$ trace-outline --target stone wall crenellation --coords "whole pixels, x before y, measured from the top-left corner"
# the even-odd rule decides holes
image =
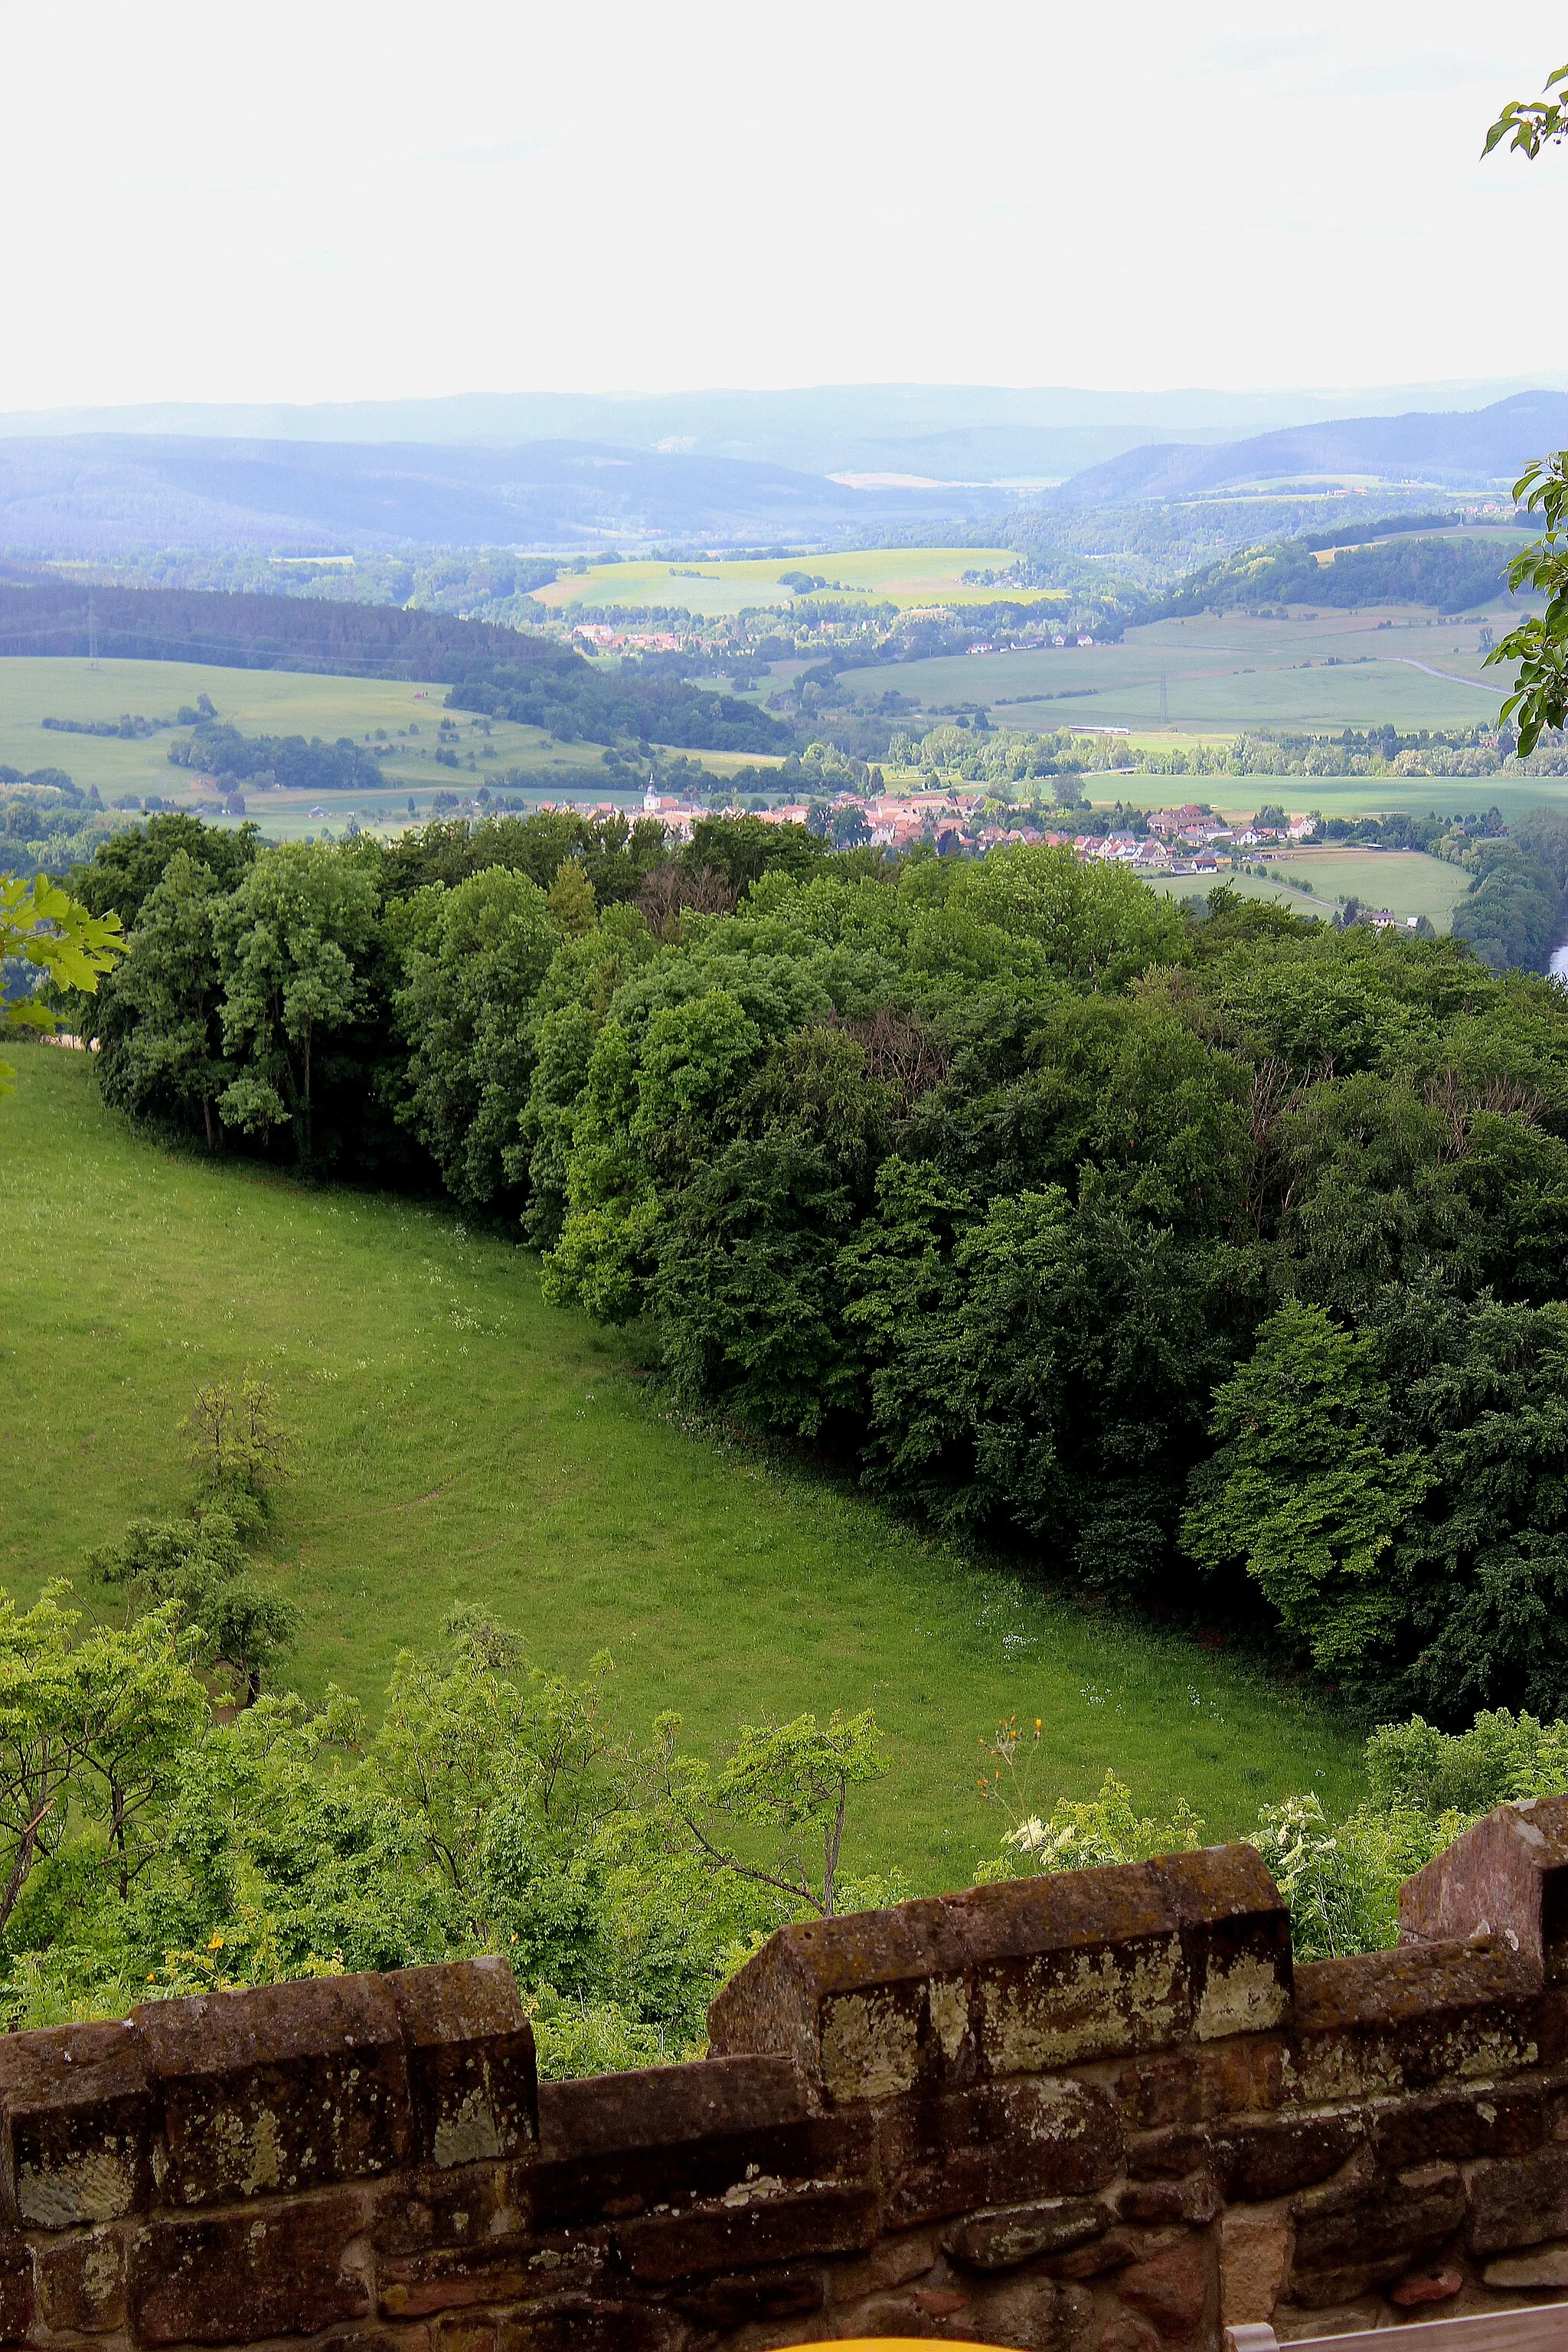
[[[738,2352],[863,2334],[977,2340],[1043,2352],[1211,2352],[1225,2324],[1270,2319],[1282,2338],[1552,2299],[1568,2287],[1568,1799],[1504,1806],[1408,1884],[1395,1951],[1295,1967],[1285,1908],[1256,1851],[1244,1845],[1003,1885],[781,1931],[714,2002],[709,2059],[655,2071],[541,2085],[515,1983],[498,1958],[150,2003],[129,2020],[0,2038],[0,2344],[63,2347],[288,2347],[307,2340],[334,2352]]]

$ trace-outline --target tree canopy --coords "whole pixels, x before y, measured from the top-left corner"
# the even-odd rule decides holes
[[[551,816],[434,826],[398,843],[242,849],[224,875],[173,828],[120,864],[141,899],[123,964],[100,988],[99,1077],[111,1100],[211,1144],[447,1193],[538,1249],[547,1294],[613,1323],[639,1320],[678,1393],[765,1434],[814,1444],[869,1490],[941,1527],[1002,1545],[1090,1591],[1228,1619],[1370,1706],[1465,1707],[1568,1701],[1568,1652],[1556,1639],[1568,1548],[1556,1433],[1568,1389],[1562,1265],[1568,1235],[1568,1004],[1554,986],[1481,961],[1464,942],[1333,926],[1221,890],[1189,907],[1061,849],[1005,847],[978,861],[837,853],[799,829],[712,819],[674,855],[655,828]],[[1553,920],[1568,850],[1549,818],[1469,838],[1475,920],[1503,931],[1532,893]],[[81,887],[110,887],[108,855]]]

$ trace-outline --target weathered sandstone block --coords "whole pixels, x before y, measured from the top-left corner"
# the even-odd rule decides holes
[[[363,2208],[356,2192],[342,2190],[273,2201],[267,2210],[247,2210],[228,2216],[160,2218],[135,2229],[131,2245],[129,2302],[137,2337],[147,2346],[246,2344],[280,2336],[303,2335],[372,2315],[371,2288],[358,2255]]]
[[[1211,2161],[1230,2199],[1256,2203],[1310,2187],[1337,2173],[1365,2137],[1365,2116],[1352,2109],[1275,2116],[1251,2122],[1217,2126],[1211,2134]]]
[[[669,2297],[674,2308],[710,2327],[736,2328],[747,2323],[793,2318],[822,2310],[825,2299],[823,2273],[816,2264],[799,2262],[708,2277],[696,2285],[682,2284]]]
[[[1521,2158],[1477,2165],[1470,2176],[1469,2245],[1476,2254],[1484,2256],[1568,2235],[1568,2147],[1555,2145]]]
[[[119,2330],[126,2319],[126,2224],[108,2224],[56,2237],[37,2246],[33,2254],[34,2290],[38,2317],[50,2331],[94,2335]]]
[[[1301,2290],[1309,2285],[1326,2293],[1328,2279],[1393,2262],[1391,2275],[1443,2243],[1461,2228],[1466,2219],[1466,2189],[1457,2167],[1437,2163],[1392,2178],[1355,2177],[1303,2193],[1290,2207],[1295,2233],[1289,2292],[1302,2301],[1314,2299]]]
[[[1284,2087],[1287,2099],[1306,2105],[1343,2105],[1503,2076],[1557,2058],[1555,2016],[1544,2012],[1539,1979],[1510,1948],[1436,1943],[1304,1965],[1296,1973],[1296,2016],[1285,2059]]]
[[[189,2206],[299,2189],[389,2172],[409,2160],[413,2147],[407,2063],[389,1979],[359,1975],[153,2002],[133,2011],[132,2021],[163,2101],[162,2184],[163,2202]]]
[[[759,2179],[755,2183],[675,2214],[650,2214],[617,2224],[616,2240],[628,2270],[638,2281],[668,2282],[723,2269],[749,2268],[814,2253],[861,2249],[875,2242],[881,2220],[875,2190],[860,2184],[785,2184]]]
[[[1568,2244],[1538,2247],[1528,2253],[1488,2263],[1482,2276],[1487,2285],[1508,2291],[1568,2289]]]
[[[1220,2315],[1223,2326],[1266,2322],[1270,2318],[1282,2293],[1289,2265],[1292,2238],[1289,2225],[1277,2214],[1249,2210],[1243,2206],[1225,2213],[1220,2231]]]
[[[1568,1975],[1568,1797],[1520,1799],[1500,1807],[1468,1831],[1400,1889],[1399,1907],[1401,1941],[1470,1940],[1493,1937],[1521,1957],[1538,1977],[1554,1982]]]
[[[534,2043],[511,1969],[499,1956],[459,1963],[393,1971],[387,1978],[405,2052],[418,2155],[441,2169],[512,2155],[538,2137],[538,2090]]]
[[[438,2338],[435,2352],[684,2352],[692,2340],[690,2326],[675,2311],[644,2304],[616,2303],[571,2298],[553,2305],[540,2305],[523,2313],[509,2315],[491,2332],[487,2343],[475,2330],[453,2343]]]
[[[152,2140],[155,2106],[141,2038],[128,2026],[106,2023],[68,2026],[33,2034],[0,2037],[0,2180],[12,2221],[51,2229],[114,2219],[137,2210],[150,2196]]]
[[[1037,2073],[1097,2057],[1266,2030],[1288,2017],[1292,1987],[1288,1915],[1258,1854],[1244,1845],[1171,1857],[1165,1861],[991,1886],[888,1912],[784,1928],[718,1998],[709,2021],[716,2052],[773,2051],[794,2058],[833,2104],[868,2102],[977,2079]]]
[[[992,2271],[1013,2267],[1039,2255],[1061,2253],[1101,2234],[1109,2228],[1112,2218],[1109,2207],[1096,2200],[1058,2199],[978,2213],[942,2234],[942,2247],[955,2261],[969,2268]]]
[[[1287,2040],[1279,2033],[1262,2033],[1183,2050],[1180,2054],[1138,2058],[1118,2070],[1114,2091],[1131,2128],[1136,2130],[1192,2126],[1223,2116],[1276,2109],[1286,2101]]]
[[[540,2096],[540,2143],[530,2191],[540,2227],[561,2228],[580,2221],[631,2215],[679,2198],[721,2195],[756,2179],[856,2178],[872,2160],[868,2133],[814,2109],[800,2073],[784,2058],[746,2057],[542,2085]]]
[[[1119,2300],[1153,2323],[1162,2336],[1175,2343],[1187,2343],[1196,2332],[1205,2313],[1208,2285],[1203,2244],[1194,2238],[1147,2261],[1131,2266],[1122,2273],[1118,2288]]]
[[[875,2147],[889,2227],[901,2228],[979,2208],[1025,2202],[1044,2197],[1090,2194],[1109,2184],[1121,2166],[1121,2131],[1114,2104],[1101,2089],[1069,2079],[980,2084],[971,2090],[889,2103],[876,2115]]]

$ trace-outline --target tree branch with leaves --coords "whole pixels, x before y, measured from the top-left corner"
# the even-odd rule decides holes
[[[655,1777],[662,1804],[710,1866],[779,1891],[826,1918],[835,1916],[838,1869],[850,1790],[880,1778],[890,1768],[882,1751],[883,1738],[869,1710],[847,1719],[838,1711],[819,1729],[815,1715],[804,1714],[785,1724],[743,1725],[727,1760],[718,1769],[678,1752],[680,1717],[663,1715],[656,1726]],[[772,1864],[746,1858],[726,1837],[721,1823],[773,1830],[780,1843]],[[802,1832],[821,1839],[820,1879],[795,1849]]]
[[[1545,531],[1511,561],[1508,573],[1511,594],[1527,588],[1546,599],[1545,610],[1508,633],[1485,656],[1486,665],[1518,663],[1516,680],[1501,707],[1499,725],[1516,725],[1520,756],[1529,756],[1545,730],[1568,722],[1568,541],[1563,530],[1568,506],[1568,451],[1560,451],[1531,462],[1513,487],[1515,503],[1542,515]],[[1568,81],[1568,64],[1549,75],[1542,99],[1509,101],[1487,133],[1482,158],[1504,144],[1533,162],[1545,147],[1568,136],[1568,104],[1552,93]]]
[[[40,873],[29,882],[10,875],[0,875],[0,963],[19,959],[53,988],[91,995],[125,950],[119,914],[93,916],[49,877]],[[0,1005],[0,1025],[53,1032],[57,1017],[38,994]],[[14,1091],[15,1070],[0,1060],[0,1096]]]

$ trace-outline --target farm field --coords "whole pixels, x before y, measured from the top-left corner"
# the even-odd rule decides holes
[[[1402,917],[1425,915],[1439,931],[1449,929],[1454,908],[1468,889],[1471,877],[1462,868],[1416,851],[1392,851],[1329,844],[1279,861],[1278,871],[1312,884],[1315,900],[1331,910],[1343,899],[1355,896],[1364,907],[1388,909]],[[1299,892],[1289,892],[1290,899],[1310,911],[1312,903]]]
[[[858,670],[845,681],[858,701],[874,702],[890,688],[916,701],[926,714],[983,703],[994,725],[1045,731],[1068,724],[1202,735],[1268,725],[1321,730],[1394,724],[1405,730],[1469,725],[1495,719],[1509,674],[1481,669],[1477,625],[1382,610],[1264,621],[1239,614],[1163,622],[1131,632],[1121,644],[946,657]],[[1166,679],[1166,720],[1160,719],[1161,672]],[[1495,636],[1507,624],[1496,612],[1489,617]]]
[[[1483,814],[1496,804],[1506,822],[1541,805],[1568,805],[1568,778],[1494,775],[1467,778],[1408,777],[1331,778],[1258,772],[1246,776],[1156,775],[1135,771],[1111,771],[1089,774],[1084,782],[1093,805],[1155,809],[1194,801],[1209,803],[1234,823],[1246,819],[1267,803],[1283,806],[1288,814],[1353,816],[1371,813],[1446,816]],[[1161,739],[1141,735],[1139,740],[1152,744]]]
[[[857,550],[830,554],[752,561],[715,559],[699,563],[637,562],[595,565],[583,573],[567,573],[532,593],[536,602],[554,611],[576,603],[593,608],[641,605],[680,609],[705,617],[730,615],[749,608],[773,607],[787,613],[802,599],[782,582],[782,574],[805,572],[826,582],[828,593],[837,589],[908,608],[936,603],[951,605],[994,604],[1001,596],[1023,604],[1048,601],[1059,592],[963,585],[964,572],[1007,569],[1018,560],[1014,550],[963,548]]]
[[[86,1059],[37,1046],[18,1052],[18,1094],[0,1107],[0,1183],[11,1245],[0,1259],[7,1439],[0,1466],[5,1584],[25,1601],[135,1515],[175,1507],[183,1491],[181,1423],[198,1381],[267,1372],[298,1438],[268,1571],[300,1603],[306,1626],[290,1677],[314,1695],[333,1678],[375,1706],[399,1646],[432,1643],[453,1601],[482,1601],[524,1632],[538,1664],[579,1672],[601,1647],[616,1658],[624,1729],[639,1734],[668,1706],[711,1751],[745,1716],[872,1706],[891,1737],[896,1769],[868,1794],[857,1867],[900,1867],[921,1890],[963,1885],[1002,1826],[976,1792],[976,1745],[1005,1714],[1042,1717],[1047,1778],[1035,1801],[1089,1792],[1112,1764],[1147,1811],[1189,1796],[1216,1838],[1250,1823],[1260,1802],[1315,1785],[1331,1816],[1357,1797],[1360,1746],[1348,1729],[1291,1688],[1184,1637],[1091,1617],[920,1537],[831,1486],[695,1434],[660,1405],[617,1339],[542,1303],[533,1261],[502,1239],[464,1229],[447,1207],[300,1183],[285,1174],[171,1152],[135,1135],[100,1104]]]
[[[320,829],[313,809],[339,826],[353,814],[363,823],[395,832],[409,822],[406,801],[412,794],[424,819],[437,790],[470,793],[512,766],[529,771],[531,797],[631,803],[640,795],[609,789],[598,744],[560,742],[542,730],[496,719],[489,737],[457,713],[463,764],[455,772],[434,758],[446,690],[441,686],[158,662],[10,657],[0,660],[0,762],[27,773],[47,765],[62,769],[82,788],[95,784],[106,806],[127,793],[155,794],[181,807],[212,800],[195,775],[168,761],[169,731],[132,740],[59,732],[41,727],[45,716],[82,720],[118,719],[122,713],[165,719],[205,692],[222,719],[247,733],[362,740],[384,727],[390,744],[384,792],[315,794],[270,792],[250,794],[248,811],[270,838],[290,838]],[[767,755],[702,754],[705,765],[720,775]]]
[[[174,796],[190,783],[189,772],[168,763],[169,733],[131,740],[58,732],[40,726],[45,716],[87,721],[115,719],[125,713],[165,719],[205,692],[222,719],[245,732],[360,739],[384,727],[394,747],[385,763],[389,784],[417,793],[460,782],[433,761],[437,723],[444,712],[446,688],[405,682],[153,661],[9,657],[0,661],[0,761],[26,772],[46,764],[62,767],[83,787],[95,783],[105,801],[130,791]],[[496,720],[489,745],[498,756],[485,766],[517,764],[556,769],[566,781],[591,774],[599,766],[599,746],[558,743],[541,730]],[[412,723],[422,730],[416,740],[401,733]],[[458,725],[468,736],[468,718],[458,714]]]
[[[1438,932],[1450,929],[1454,909],[1468,889],[1471,877],[1461,868],[1419,852],[1388,851],[1327,844],[1271,864],[1268,876],[1288,875],[1312,884],[1312,895],[1257,875],[1227,874],[1223,878],[1246,895],[1271,898],[1305,915],[1332,916],[1343,900],[1354,896],[1366,908],[1389,910],[1402,919],[1425,915]],[[1205,895],[1214,886],[1211,878],[1175,875],[1157,886],[1180,897]]]

